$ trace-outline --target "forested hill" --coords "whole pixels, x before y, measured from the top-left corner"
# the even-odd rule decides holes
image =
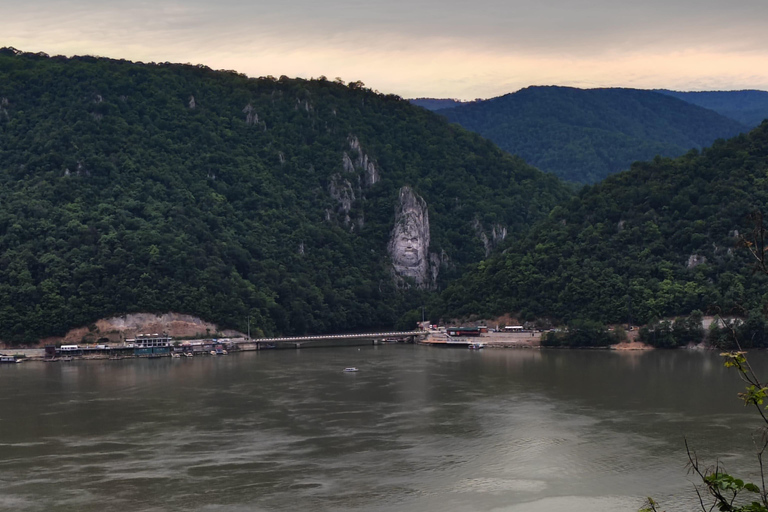
[[[443,109],[456,107],[468,103],[459,100],[451,99],[420,98],[410,99],[409,102],[413,104],[432,111]]]
[[[722,91],[686,92],[663,90],[659,90],[658,92],[672,96],[692,104],[712,110],[724,116],[735,120],[751,128],[760,125],[764,119],[768,119],[768,92],[757,90]]]
[[[546,220],[536,225],[528,235],[499,256],[493,257],[442,294],[442,313],[447,315],[490,314],[521,311],[523,318],[546,317],[563,320],[586,319],[608,322],[626,322],[630,303],[635,321],[640,323],[671,315],[687,314],[694,310],[744,313],[754,308],[763,312],[768,304],[765,275],[752,272],[750,251],[737,247],[741,236],[748,236],[753,226],[747,216],[758,210],[765,211],[768,200],[768,121],[747,135],[716,143],[701,153],[694,151],[676,159],[659,159],[633,165],[632,170],[610,177],[554,209]]]
[[[420,288],[440,287],[481,258],[507,235],[517,236],[569,194],[559,181],[502,152],[491,143],[397,97],[372,93],[358,82],[347,85],[324,80],[262,79],[190,65],[143,64],[89,57],[63,58],[1,49],[0,54],[0,340],[32,340],[119,313],[172,311],[196,315],[225,327],[244,328],[247,317],[263,334],[345,331],[393,325],[403,311],[422,303],[415,279],[397,273],[390,254],[400,246],[390,244],[396,219],[420,246],[404,253],[427,273]]]
[[[632,162],[651,159],[655,156],[678,156],[693,148],[708,146],[719,138],[728,138],[749,129],[739,123],[714,112],[657,92],[632,89],[582,89],[553,87],[529,87],[508,95],[437,111],[449,119],[493,141],[503,149],[522,158],[540,169],[551,172],[566,180],[581,183],[594,183],[609,175],[629,168]]]

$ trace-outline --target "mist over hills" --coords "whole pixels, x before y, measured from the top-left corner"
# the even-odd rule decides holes
[[[504,150],[517,155],[538,168],[555,174],[565,180],[580,183],[594,183],[613,173],[628,169],[632,162],[650,159],[657,155],[671,157],[680,155],[694,148],[700,149],[720,138],[728,138],[748,130],[746,126],[715,112],[658,92],[633,89],[579,89],[567,87],[530,87],[500,97],[435,111],[450,120],[491,140]]]
[[[0,49],[0,340],[32,341],[118,313],[171,311],[192,314],[226,327],[243,328],[249,314],[256,333],[271,334],[360,330],[396,324],[404,311],[421,304],[426,291],[443,287],[509,237],[517,237],[571,193],[556,179],[499,150],[492,143],[398,97],[373,93],[361,84],[270,77],[258,79],[202,66],[136,63],[92,57],[52,57]]]

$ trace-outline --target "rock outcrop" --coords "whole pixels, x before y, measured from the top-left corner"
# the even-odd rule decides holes
[[[334,174],[331,178],[329,186],[329,195],[338,203],[337,212],[341,217],[344,224],[348,225],[351,219],[349,214],[352,208],[352,205],[356,198],[354,190],[350,181],[344,178],[339,174]]]
[[[356,168],[363,171],[363,181],[366,186],[371,186],[377,183],[380,179],[379,172],[374,163],[363,150],[357,137],[353,135],[349,135],[348,139],[350,150],[357,153],[357,157],[354,166]],[[351,164],[351,160],[345,151],[344,155]]]
[[[392,262],[394,275],[397,282],[404,285],[409,285],[407,280],[412,280],[417,288],[431,288],[437,276],[437,272],[432,272],[429,253],[430,235],[427,203],[412,191],[410,187],[405,186],[400,189],[399,199],[395,209],[395,223],[388,246],[388,252]]]
[[[493,249],[501,243],[507,237],[507,228],[500,224],[494,224],[491,228],[490,236],[486,234],[479,220],[475,219],[473,226],[477,235],[483,244],[485,252],[485,256],[488,257]]]
[[[364,200],[364,190],[376,184],[381,178],[374,162],[363,150],[357,137],[349,134],[347,141],[349,146],[349,152],[343,150],[341,160],[341,172],[331,175],[328,188],[330,196],[338,203],[337,212],[339,216],[339,221],[352,230],[363,228],[365,223],[361,204]],[[359,208],[353,222],[350,213],[356,201]],[[326,212],[326,219],[331,220],[330,212]]]
[[[259,118],[257,113],[250,103],[245,106],[242,112],[246,115],[246,121],[245,121],[247,125],[257,125],[259,122]]]
[[[690,269],[694,268],[702,264],[706,263],[707,257],[696,254],[692,254],[689,258],[687,264],[687,268]]]

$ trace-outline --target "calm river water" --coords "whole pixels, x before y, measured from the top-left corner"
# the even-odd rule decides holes
[[[4,365],[0,370],[0,509],[46,511],[404,511],[609,512],[636,511],[645,496],[654,496],[669,511],[694,509],[695,499],[685,468],[684,436],[709,461],[718,455],[730,470],[753,470],[751,435],[759,423],[734,397],[741,386],[733,372],[723,368],[717,354],[687,351],[635,353],[597,351],[486,350],[479,352],[403,345],[355,348],[288,350],[175,360],[170,359]],[[768,373],[768,354],[754,354],[753,362]],[[342,373],[346,366],[358,366],[359,373]]]

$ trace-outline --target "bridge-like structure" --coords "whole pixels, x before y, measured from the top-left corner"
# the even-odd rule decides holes
[[[413,342],[426,335],[426,331],[409,331],[405,332],[386,332],[354,334],[339,334],[270,338],[255,338],[249,341],[262,346],[271,344],[277,346],[278,344],[287,345],[292,345],[296,348],[301,348],[301,346],[307,344],[311,345],[320,343],[329,344],[336,342],[347,344],[351,342],[358,341],[362,343],[369,343],[376,344],[388,340]]]

